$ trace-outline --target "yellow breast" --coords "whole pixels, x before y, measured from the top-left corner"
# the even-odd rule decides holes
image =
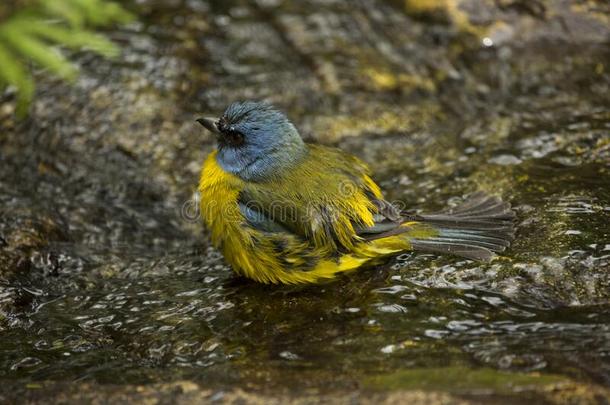
[[[240,192],[243,188],[244,184],[240,178],[223,170],[217,162],[216,157],[217,151],[213,151],[207,158],[204,163],[201,174],[199,186],[200,199],[200,209],[203,220],[211,233],[212,241],[217,247],[222,247],[227,231],[230,231],[237,227],[239,223],[243,221],[243,217],[239,209],[237,201]]]

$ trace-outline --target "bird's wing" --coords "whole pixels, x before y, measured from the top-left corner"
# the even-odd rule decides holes
[[[368,168],[360,160],[337,149],[316,145],[309,145],[309,151],[304,160],[288,171],[266,182],[246,184],[239,197],[240,209],[246,218],[249,225],[266,232],[290,232],[298,235],[320,249],[326,249],[330,252],[341,250],[351,250],[355,243],[369,235],[387,231],[398,226],[400,222],[400,212],[390,204],[384,200],[379,188],[369,176]]]
[[[245,220],[248,225],[255,229],[263,232],[278,233],[285,233],[289,232],[288,229],[281,225],[280,223],[273,220],[266,216],[264,213],[249,207],[249,206],[241,202],[238,202],[239,209]]]

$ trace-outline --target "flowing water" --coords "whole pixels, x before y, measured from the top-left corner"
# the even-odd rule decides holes
[[[138,384],[190,380],[218,389],[282,390],[421,389],[518,395],[519,387],[567,381],[610,386],[610,110],[607,42],[585,36],[580,42],[543,38],[539,32],[488,48],[444,20],[409,17],[397,2],[357,1],[350,7],[334,2],[143,2],[132,5],[144,21],[108,34],[125,48],[122,59],[106,62],[85,54],[75,56],[84,73],[74,86],[43,79],[30,117],[21,123],[2,118],[0,186],[0,354],[0,380],[26,384],[49,380],[126,384]],[[517,238],[506,254],[489,264],[408,252],[328,284],[308,287],[263,286],[235,277],[208,239],[191,205],[201,163],[214,141],[192,122],[200,112],[219,113],[228,102],[243,98],[268,98],[287,111],[307,140],[340,146],[367,161],[388,198],[415,210],[432,211],[458,202],[479,188],[510,200],[517,213]],[[5,112],[13,104],[9,94],[2,103]]]

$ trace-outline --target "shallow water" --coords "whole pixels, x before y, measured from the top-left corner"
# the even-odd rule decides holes
[[[122,61],[109,62],[78,55],[84,74],[75,87],[44,81],[31,117],[23,123],[3,122],[2,157],[6,167],[0,172],[1,239],[7,265],[0,280],[0,379],[23,382],[50,380],[132,384],[188,379],[213,387],[240,387],[256,390],[290,389],[327,391],[365,387],[376,389],[417,388],[466,392],[479,389],[508,393],[520,386],[570,379],[610,386],[610,111],[607,43],[548,46],[532,40],[490,49],[465,45],[450,26],[408,18],[391,2],[359,2],[351,11],[337,3],[272,6],[272,2],[172,2],[162,5],[152,1],[138,5],[144,22],[110,34],[126,48]],[[491,264],[482,264],[451,257],[407,253],[325,285],[299,288],[258,285],[236,278],[208,242],[198,220],[189,219],[184,209],[196,187],[199,165],[213,144],[191,121],[202,111],[218,112],[229,100],[268,97],[288,111],[308,140],[337,145],[367,160],[390,199],[419,210],[435,211],[479,189],[504,196],[517,210],[517,239],[509,251]],[[383,31],[378,13],[388,15]]]

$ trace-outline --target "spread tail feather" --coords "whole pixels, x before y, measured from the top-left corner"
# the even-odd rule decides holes
[[[504,251],[510,244],[514,237],[514,230],[513,221],[515,214],[509,203],[503,202],[500,198],[477,192],[471,196],[462,204],[452,209],[433,214],[410,216],[409,220],[413,220],[430,225],[439,232],[435,237],[410,240],[414,250],[427,252],[452,254],[470,259],[487,261],[492,259],[496,253]]]

